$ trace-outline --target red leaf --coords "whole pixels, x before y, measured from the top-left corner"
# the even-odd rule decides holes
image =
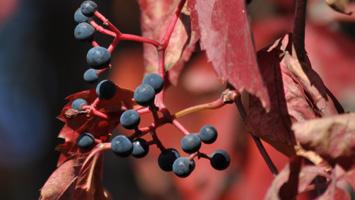
[[[85,153],[75,157],[65,162],[56,169],[48,179],[43,188],[42,186],[40,200],[60,200],[74,199],[97,200],[104,200],[111,199],[109,194],[105,190],[102,185],[102,156],[100,155],[95,156],[86,166],[84,170],[80,171],[82,165],[88,154],[89,153]]]
[[[226,80],[231,83],[234,87],[240,91],[246,90],[250,93],[255,95],[261,99],[263,106],[269,110],[270,106],[269,97],[264,83],[258,67],[252,40],[244,1],[238,0],[190,0],[190,7],[192,11],[193,30],[200,33],[201,37],[201,48],[207,52],[208,59],[212,62],[215,70],[221,79]]]
[[[181,71],[183,67],[184,62],[188,61],[195,48],[195,44],[199,38],[193,30],[192,32],[190,18],[188,11],[185,9],[180,16],[180,20],[178,20],[166,51],[165,60],[165,64],[166,70],[169,70],[169,78],[172,83],[176,84]],[[180,0],[139,0],[139,4],[141,9],[141,23],[143,34],[146,37],[159,41],[161,40],[170,22]],[[145,66],[147,71],[157,71],[158,59],[157,51],[155,47],[151,45],[145,44],[144,47],[144,52]]]
[[[41,190],[40,199],[43,200],[52,200],[65,199],[69,199],[71,198],[73,194],[76,177],[77,170],[75,167],[75,160],[68,160],[53,172],[44,185]]]
[[[85,131],[89,132],[95,136],[95,138],[102,140],[104,143],[109,137],[109,135],[119,122],[119,117],[122,112],[122,108],[123,104],[127,108],[133,108],[133,103],[132,98],[133,92],[129,90],[118,87],[116,94],[114,97],[108,100],[100,100],[96,107],[99,111],[104,112],[109,116],[109,120],[98,118],[100,117],[89,117],[85,114],[79,114],[78,112],[71,108],[72,101],[78,98],[84,98],[90,105],[97,97],[95,90],[87,90],[75,93],[67,97],[68,103],[64,107],[57,118],[66,123],[57,137],[64,139],[64,143],[57,146],[56,149],[61,152],[57,165],[61,165],[62,163],[76,155],[80,155],[82,152],[77,148],[76,143],[77,139],[82,132]],[[69,113],[71,117],[67,117]]]
[[[104,189],[102,185],[103,163],[103,158],[101,154],[96,154],[85,166],[85,168],[80,169],[80,173],[78,176],[75,186],[75,190],[74,197],[75,199],[96,200],[106,200],[111,199],[110,194]],[[83,159],[83,160],[86,159],[86,155]]]
[[[319,76],[311,67],[310,62],[300,63],[296,57],[292,55],[292,43],[290,35],[287,35],[281,40],[276,41],[273,45],[258,52],[258,59],[261,72],[267,84],[269,96],[272,97],[271,111],[267,113],[255,97],[250,97],[249,101],[247,121],[252,133],[260,137],[269,143],[277,149],[287,155],[292,154],[294,150],[294,136],[291,127],[292,123],[320,117],[333,115],[338,113],[332,98],[328,95],[328,91]]]
[[[355,154],[355,114],[345,114],[341,115],[335,116],[319,119],[316,119],[303,122],[297,123],[292,126],[297,140],[303,145],[314,150],[318,153],[324,156],[330,157],[334,159],[338,158],[342,156],[350,157],[354,158]]]

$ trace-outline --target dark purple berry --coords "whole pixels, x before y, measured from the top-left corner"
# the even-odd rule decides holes
[[[217,131],[214,127],[209,125],[206,125],[204,126],[200,129],[199,136],[200,137],[202,142],[207,144],[211,144],[216,141],[217,137]]]
[[[196,134],[190,134],[185,136],[184,136],[181,141],[181,146],[183,150],[187,153],[192,153],[196,152],[200,149],[201,145],[201,141],[200,137]]]
[[[111,148],[113,152],[117,155],[122,157],[126,157],[128,156],[132,153],[133,149],[133,145],[130,139],[123,135],[119,135],[115,137],[114,137],[111,142]]]
[[[180,156],[177,150],[175,149],[165,149],[167,150],[162,151],[160,155],[159,154],[158,163],[160,168],[165,171],[171,171],[173,166],[174,161]]]
[[[230,162],[230,158],[227,152],[223,150],[216,150],[210,157],[210,162],[213,168],[214,168],[218,170],[223,170],[227,168],[229,166]]]

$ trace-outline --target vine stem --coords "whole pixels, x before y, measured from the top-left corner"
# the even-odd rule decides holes
[[[98,11],[95,11],[94,15],[100,20],[101,20],[104,25],[108,26],[109,30],[110,29],[117,34],[117,36],[121,35],[122,34],[118,28],[114,25],[102,14]]]
[[[157,47],[158,55],[158,72],[162,77],[165,82],[166,83],[168,83],[168,79],[166,75],[165,64],[165,56],[166,50],[167,48],[173,32],[175,28],[177,22],[179,18],[183,8],[186,2],[186,0],[180,0],[180,1],[177,7],[165,33],[160,43],[160,47]],[[156,102],[159,107],[165,107],[164,102],[164,95],[166,87],[166,84],[165,84],[163,89],[159,95],[158,94]]]
[[[135,35],[131,34],[121,34],[120,37],[121,40],[126,40],[139,42],[146,43],[153,45],[156,47],[159,47],[160,45],[160,43],[154,40],[140,36]]]
[[[256,136],[251,133],[252,138],[256,145],[259,151],[267,165],[272,174],[275,176],[278,174],[278,170],[277,168],[268,154],[266,150],[259,137]],[[247,115],[241,99],[241,95],[240,95],[236,98],[235,102],[239,111],[241,118],[244,122],[245,124],[246,122]]]
[[[184,134],[187,135],[191,134],[189,132],[178,120],[174,119],[172,122],[173,125]]]
[[[193,113],[201,111],[208,110],[217,109],[223,107],[224,105],[233,103],[239,95],[239,93],[234,90],[226,89],[228,90],[223,91],[221,95],[217,100],[207,103],[194,106],[193,106],[177,112],[171,116],[175,119],[180,118]]]
[[[161,48],[165,50],[167,47],[172,34],[174,30],[178,19],[179,19],[180,15],[185,3],[186,3],[186,0],[180,0],[179,4],[176,10],[175,11],[174,16],[173,16],[169,25],[166,31],[162,40],[161,41]]]
[[[168,80],[167,79],[165,68],[165,49],[161,50],[158,50],[158,72],[164,81],[164,83],[165,83],[161,92],[157,95],[156,100],[156,105],[161,108],[163,108],[165,107],[164,102],[164,96],[166,88],[166,84]]]
[[[306,18],[307,0],[296,0],[295,7],[295,12],[293,28],[293,32],[292,37],[295,50],[298,58],[303,62],[306,56],[305,47],[305,34]]]
[[[205,110],[217,109],[222,107],[227,104],[221,99],[218,99],[212,102],[198,105],[187,108],[178,112],[173,115],[174,118],[180,118],[193,113]]]

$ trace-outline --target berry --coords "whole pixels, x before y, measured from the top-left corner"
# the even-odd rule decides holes
[[[173,164],[173,172],[178,176],[183,178],[189,176],[193,170],[195,166],[195,165],[194,161],[189,159],[190,158],[184,157],[180,157],[175,160]]]
[[[143,139],[141,138],[139,138],[134,141],[133,142],[133,147],[132,156],[136,157],[137,158],[141,158],[147,155],[149,151],[149,146],[147,142]]]
[[[78,23],[87,22],[88,22],[90,18],[85,16],[81,11],[81,10],[82,9],[78,8],[75,13],[74,16],[74,21]]]
[[[216,150],[210,157],[210,162],[213,168],[214,168],[218,170],[223,170],[227,168],[229,166],[230,162],[230,158],[227,152],[223,150]]]
[[[79,98],[77,99],[76,99],[72,102],[71,107],[76,110],[82,111],[83,110],[82,107],[89,104],[87,102],[85,99]]]
[[[214,127],[209,125],[206,125],[204,126],[200,129],[199,136],[202,142],[207,144],[211,144],[216,141],[217,137],[217,131]]]
[[[93,135],[89,133],[84,133],[80,135],[77,141],[77,146],[83,149],[88,149],[92,147],[95,143],[95,139]]]
[[[146,84],[142,84],[135,89],[134,94],[134,98],[137,103],[138,104],[144,106],[148,106],[154,103],[155,95],[155,91],[151,86]]]
[[[91,68],[87,70],[86,70],[83,76],[83,78],[86,82],[93,83],[97,81],[98,79],[98,75],[96,70]]]
[[[183,150],[187,153],[192,153],[196,152],[200,149],[201,145],[201,141],[200,137],[196,134],[190,134],[185,136],[184,136],[181,141],[181,146]]]
[[[126,157],[130,155],[132,153],[133,149],[133,145],[129,138],[123,135],[119,135],[112,139],[111,144],[111,148],[113,152],[117,155],[122,157]]]
[[[92,48],[88,51],[86,59],[87,59],[87,62],[92,68],[97,69],[101,69],[106,67],[109,63],[111,59],[111,55],[109,51],[105,48],[100,46],[97,46]]]
[[[94,32],[95,34],[95,29],[89,24],[85,22],[81,22],[83,23],[79,23],[75,28],[74,33],[75,38],[79,40],[91,40],[93,36]]]
[[[97,85],[96,90],[96,92],[97,96],[101,99],[106,99],[106,100],[111,98],[115,95],[116,91],[116,86],[112,81],[108,80],[103,80]]]
[[[128,110],[124,112],[123,113],[120,118],[120,123],[124,128],[129,129],[136,129],[140,122],[140,117],[138,112],[134,110]]]
[[[89,1],[85,1],[81,4],[80,8],[82,13],[83,14],[88,17],[92,17],[93,16],[95,11],[96,11],[98,6],[97,5],[95,2],[91,1],[87,0]]]
[[[171,149],[167,149],[161,152],[160,156],[159,154],[158,163],[160,168],[165,171],[171,171],[173,166],[174,161],[178,158],[181,157],[176,149],[169,148]]]
[[[143,84],[147,84],[151,86],[155,91],[156,94],[160,92],[163,88],[164,86],[164,82],[161,76],[155,73],[152,73],[145,75],[143,80]]]

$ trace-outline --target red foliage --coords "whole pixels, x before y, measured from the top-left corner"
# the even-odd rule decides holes
[[[208,1],[200,0],[193,0],[188,3],[190,3],[191,15],[193,24],[192,28],[201,35],[200,44],[202,49],[206,51],[209,61],[211,61],[215,70],[220,78],[227,81],[240,91],[246,91],[259,97],[265,108],[270,109],[270,102],[266,88],[258,67],[254,48],[245,6],[244,1],[234,0],[229,1],[219,0]],[[252,78],[249,74],[253,74]]]
[[[97,10],[94,15],[95,20],[102,22],[103,27],[91,19],[90,23],[98,32],[114,37],[108,49],[111,53],[121,40],[130,40],[144,43],[144,63],[146,71],[158,72],[165,81],[163,92],[156,95],[155,105],[145,110],[134,103],[132,91],[117,87],[116,95],[108,100],[98,99],[94,90],[87,90],[71,95],[58,118],[65,124],[58,136],[65,141],[56,148],[61,152],[57,169],[49,178],[41,190],[41,199],[110,199],[109,195],[102,186],[102,152],[110,149],[110,137],[112,132],[119,124],[118,120],[123,111],[131,108],[143,113],[152,112],[152,117],[142,119],[142,124],[150,124],[146,127],[139,127],[129,138],[146,137],[149,133],[156,148],[152,148],[146,159],[135,162],[137,178],[144,191],[153,197],[166,198],[172,195],[170,187],[175,186],[183,199],[259,199],[265,194],[253,192],[254,187],[261,187],[264,192],[272,179],[271,173],[266,176],[260,168],[261,156],[256,160],[256,149],[245,137],[244,132],[251,133],[255,142],[260,138],[288,157],[289,162],[278,175],[272,162],[269,158],[262,143],[258,143],[258,149],[272,172],[276,176],[266,194],[266,199],[292,199],[299,198],[340,199],[350,199],[353,194],[355,181],[354,164],[355,151],[354,114],[345,114],[342,107],[313,68],[304,48],[304,34],[306,1],[298,1],[294,23],[294,30],[256,53],[250,29],[244,1],[236,0],[178,0],[139,0],[141,10],[143,37],[122,33]],[[201,152],[191,155],[190,159],[205,158],[216,148],[221,148],[231,152],[231,166],[223,172],[217,172],[208,167],[208,159],[199,161],[193,174],[187,179],[174,179],[159,171],[155,159],[165,146],[177,148],[181,133],[197,132],[203,120],[215,124],[220,134],[217,142],[210,146],[203,146]],[[338,40],[344,44],[344,49],[328,42],[333,35],[316,26],[311,25],[310,33],[311,37],[309,44],[314,47],[315,35],[322,33],[320,39],[328,48],[311,49],[310,57],[314,58],[316,65],[327,65],[330,59],[342,60],[339,65],[348,67],[352,59],[345,58],[345,54],[353,50],[346,41]],[[165,93],[170,83],[176,84],[179,76],[198,43],[218,76],[213,76],[208,69],[193,68],[187,71],[187,78],[192,72],[195,82],[188,85],[190,93],[179,86]],[[135,66],[142,65],[141,61],[131,59],[127,64],[131,68],[119,68],[113,77],[133,89],[139,81],[141,73]],[[257,45],[263,45],[273,37],[288,29],[289,24],[282,20],[271,20],[267,23],[272,27],[262,35],[259,23],[254,26]],[[96,146],[89,150],[77,148],[76,141],[85,130],[94,135]],[[180,118],[199,111],[218,108],[236,102],[241,118],[236,117],[236,109],[223,108],[212,112],[208,115],[201,113],[181,119]],[[77,98],[83,98],[89,103],[82,111],[71,109],[71,103]],[[286,158],[266,146],[279,167],[286,163]],[[332,7],[346,14],[344,1],[326,1]],[[180,111],[182,104],[197,104],[219,95],[218,99],[210,103],[190,107]],[[196,62],[204,66],[211,66],[203,61],[203,57],[197,57]],[[196,86],[189,87],[197,82],[205,85],[196,93]],[[344,67],[339,73],[345,73],[352,70]],[[336,50],[334,55],[326,51],[326,49]],[[217,85],[218,79],[228,83]],[[120,64],[124,63],[125,59],[119,59]],[[99,45],[94,39],[92,45]],[[133,73],[137,76],[125,76]],[[260,176],[266,177],[260,181]],[[166,124],[173,125],[161,127]]]

